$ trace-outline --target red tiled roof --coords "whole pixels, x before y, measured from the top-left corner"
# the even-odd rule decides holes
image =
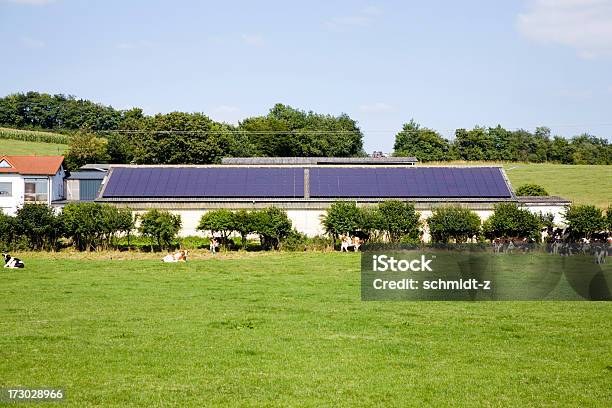
[[[0,156],[0,163],[4,160],[9,163],[11,167],[0,167],[0,173],[16,173],[24,175],[55,175],[59,170],[64,160],[64,156]]]

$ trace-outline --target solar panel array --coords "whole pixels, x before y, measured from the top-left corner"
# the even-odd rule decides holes
[[[310,196],[330,198],[335,197],[377,197],[386,198],[390,197],[413,198],[425,197],[438,198],[452,198],[457,197],[474,198],[478,197],[489,198],[498,198],[511,197],[511,193],[499,168],[484,168],[423,167],[409,168],[330,168],[322,167],[310,169]]]
[[[113,170],[103,194],[104,197],[241,197],[303,197],[304,189],[303,168],[202,168],[186,167],[180,168],[120,167]]]
[[[315,198],[510,198],[511,193],[500,169],[489,167],[470,168],[434,167],[387,167],[365,168],[311,167],[309,175],[309,195]],[[304,198],[304,167],[213,167],[207,168],[185,167],[119,167],[113,169],[103,194],[104,198],[135,197],[167,198],[196,197],[259,197]]]

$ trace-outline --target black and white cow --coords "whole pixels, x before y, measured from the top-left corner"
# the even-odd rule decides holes
[[[3,253],[2,256],[4,260],[4,268],[24,268],[25,266],[23,262],[20,259],[12,257],[12,256],[6,253]]]

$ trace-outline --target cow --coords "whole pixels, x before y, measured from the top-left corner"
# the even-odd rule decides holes
[[[358,252],[361,245],[362,245],[363,241],[362,239],[356,236],[341,235],[340,237],[341,243],[340,251],[343,252],[348,252],[351,247],[353,248],[354,252]]]
[[[592,247],[594,247],[595,263],[598,264],[602,264],[606,262],[607,252],[608,254],[608,248],[607,243],[597,243]]]
[[[188,251],[184,250],[182,250],[174,254],[169,254],[162,258],[162,262],[170,263],[181,262],[186,262],[187,260]]]
[[[13,269],[18,268],[24,268],[25,266],[24,262],[17,258],[13,257],[9,254],[7,253],[2,253],[2,256],[4,260],[4,268],[9,268]]]

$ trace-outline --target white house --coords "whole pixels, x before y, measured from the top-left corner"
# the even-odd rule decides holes
[[[53,201],[64,199],[64,182],[65,172],[63,166],[64,156],[0,156],[0,210],[8,215],[14,215],[18,209],[25,203],[44,203],[50,206]]]

